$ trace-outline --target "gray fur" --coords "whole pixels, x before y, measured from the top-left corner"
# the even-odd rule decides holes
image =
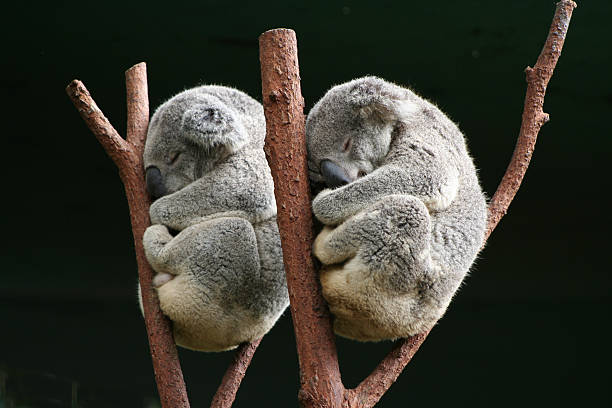
[[[313,108],[307,117],[306,130],[310,177],[314,184],[324,181],[320,171],[321,160],[330,160],[343,170],[349,183],[336,188],[323,190],[313,199],[313,213],[325,226],[315,241],[314,253],[324,265],[321,272],[323,293],[335,317],[334,328],[337,334],[362,341],[376,341],[410,336],[431,328],[443,314],[474,260],[483,242],[487,213],[486,200],[478,182],[476,170],[467,150],[462,132],[438,108],[409,90],[375,77],[364,77],[333,87]]]
[[[190,349],[209,351],[227,350],[261,337],[271,328],[289,303],[277,225],[273,183],[264,153],[265,121],[261,104],[238,90],[219,86],[202,86],[182,92],[161,105],[152,116],[145,148],[144,161],[146,168],[156,167],[160,170],[166,194],[150,206],[151,227],[146,230],[143,240],[146,256],[156,273],[153,283],[157,288],[161,309],[172,320],[176,343]],[[170,231],[179,231],[174,237]]]

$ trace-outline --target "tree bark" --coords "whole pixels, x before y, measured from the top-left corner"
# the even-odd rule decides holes
[[[212,408],[230,408],[235,400],[236,394],[245,375],[254,354],[262,339],[249,343],[241,344],[235,353],[233,361],[228,368],[216,393],[214,396],[210,406]]]
[[[308,177],[303,113],[304,103],[301,93],[295,31],[287,29],[277,29],[265,32],[259,37],[263,103],[267,123],[265,150],[273,177],[278,211],[277,220],[281,237],[282,248],[299,359],[301,388],[298,396],[302,407],[341,407],[344,389],[341,381],[335,344],[328,308],[321,294],[321,290],[311,251],[313,239],[311,200]]]
[[[301,386],[299,398],[303,407],[334,407],[369,408],[375,405],[401,373],[430,332],[397,341],[392,350],[365,380],[354,389],[345,390],[342,384],[338,366],[337,355],[327,307],[321,293],[317,275],[311,255],[312,225],[305,146],[303,104],[300,88],[295,34],[292,30],[280,29],[267,31],[260,38],[260,58],[262,74],[262,93],[267,124],[266,155],[273,174],[278,211],[278,218],[300,364]],[[534,67],[526,69],[527,89],[521,128],[514,153],[507,170],[490,204],[485,241],[506,212],[521,183],[531,159],[538,133],[542,125],[548,121],[548,116],[542,110],[546,88],[561,52],[575,3],[569,0],[563,0],[558,3],[545,45]]]
[[[145,258],[142,240],[145,229],[150,225],[149,212],[150,201],[146,190],[142,157],[149,119],[148,94],[145,63],[140,63],[126,71],[127,109],[128,113],[127,140],[122,138],[99,109],[84,85],[78,80],[72,81],[65,89],[81,116],[118,168],[121,179],[124,185],[129,208],[135,247],[145,320],[155,375],[161,402],[164,408],[188,408],[189,404],[180,364],[169,321],[161,312],[157,296],[152,286],[153,271]]]
[[[298,398],[303,407],[335,407],[368,408],[374,406],[396,379],[424,341],[429,332],[398,341],[378,367],[354,389],[348,390],[342,385],[329,311],[323,298],[311,250],[313,236],[304,129],[303,99],[300,88],[296,38],[293,30],[279,29],[266,32],[260,38],[260,58],[262,74],[262,92],[267,125],[266,152],[274,180],[280,232],[300,366],[301,387]],[[81,116],[118,168],[128,198],[147,331],[160,399],[164,408],[190,407],[169,320],[161,312],[156,294],[151,284],[153,272],[144,255],[142,236],[150,223],[148,210],[150,202],[146,191],[142,158],[148,123],[148,98],[145,63],[140,63],[126,72],[127,103],[128,115],[127,140],[122,139],[94,102],[84,85],[76,79],[65,89]],[[510,164],[489,206],[489,215],[485,241],[505,214],[521,183],[532,156],[539,130],[550,118],[542,110],[546,88],[561,52],[575,3],[569,0],[563,0],[558,3],[546,43],[534,67],[526,67],[527,88],[521,128]],[[211,407],[225,408],[231,406],[237,390],[260,340],[240,347],[212,402]]]
[[[373,407],[396,380],[402,372],[404,368],[416,353],[430,331],[423,333],[396,342],[391,351],[379,364],[372,373],[361,382],[356,388],[346,390],[345,397],[346,400],[345,407],[349,408]]]
[[[527,87],[521,126],[516,146],[508,167],[489,205],[489,213],[488,224],[485,237],[485,242],[504,215],[518,190],[525,174],[533,153],[540,128],[549,120],[549,115],[543,112],[543,106],[546,89],[562,50],[573,10],[577,7],[576,3],[570,0],[561,0],[556,5],[556,11],[544,46],[533,69],[529,66],[525,69],[526,75]]]

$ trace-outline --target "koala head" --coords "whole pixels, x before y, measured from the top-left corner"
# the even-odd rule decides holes
[[[311,180],[315,185],[324,183],[328,187],[333,188],[349,183],[379,167],[389,151],[393,133],[398,123],[409,120],[410,116],[419,109],[419,98],[409,90],[375,77],[364,77],[333,87],[316,104],[309,113],[306,123],[306,131],[309,171]]]
[[[198,87],[178,94],[160,106],[151,118],[144,153],[144,160],[147,188],[153,200],[181,189],[199,178],[226,157],[240,151],[248,142],[248,134],[236,111],[214,95],[204,92]]]

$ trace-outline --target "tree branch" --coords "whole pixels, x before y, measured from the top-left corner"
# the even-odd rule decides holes
[[[301,372],[300,402],[307,407],[332,407],[371,408],[395,381],[430,332],[424,333],[396,342],[392,350],[368,377],[354,389],[345,391],[341,382],[336,351],[327,308],[322,296],[311,256],[312,222],[310,211],[310,196],[307,181],[304,132],[303,103],[300,90],[295,33],[290,30],[271,30],[260,36],[260,57],[262,73],[262,91],[267,124],[266,153],[274,179],[280,230]],[[548,37],[534,68],[527,68],[527,89],[521,128],[510,164],[490,204],[485,241],[506,212],[521,183],[531,158],[539,129],[549,118],[542,110],[546,88],[562,49],[572,12],[576,5],[572,0],[558,1]],[[341,402],[338,397],[341,391],[344,395]]]
[[[313,407],[339,407],[342,401],[344,389],[341,381],[334,336],[327,306],[322,296],[318,278],[311,253],[313,234],[304,127],[303,101],[300,86],[296,36],[294,31],[287,29],[278,29],[265,32],[259,38],[263,104],[267,124],[265,150],[274,181],[276,202],[278,210],[277,218],[281,239],[286,274],[300,366],[301,387],[299,397],[302,406]]]
[[[521,183],[531,159],[538,133],[542,125],[548,121],[548,115],[542,111],[546,87],[552,75],[563,46],[573,9],[577,6],[573,1],[563,0],[557,3],[555,13],[546,42],[533,69],[527,67],[526,72],[527,88],[521,127],[515,150],[506,172],[489,205],[487,227],[484,241],[486,241],[500,220],[505,214]],[[410,338],[399,340],[390,353],[362,383],[353,390],[348,390],[348,399],[354,403],[351,407],[369,408],[373,406],[393,383],[414,355],[429,333],[427,332]]]
[[[78,80],[73,80],[66,89],[66,91],[80,115],[99,142],[116,165],[121,162],[124,155],[131,153],[130,145],[121,137],[101,111],[82,82]]]
[[[402,372],[405,367],[416,353],[430,331],[423,333],[396,342],[391,351],[379,364],[371,374],[366,378],[354,389],[346,390],[345,397],[346,400],[345,407],[350,408],[373,407],[396,380]]]
[[[521,126],[516,146],[509,165],[489,205],[489,213],[488,224],[485,237],[485,242],[506,212],[520,186],[532,156],[538,134],[541,126],[549,120],[549,115],[543,112],[543,106],[546,89],[562,50],[572,13],[577,4],[570,0],[561,0],[556,5],[556,11],[544,46],[533,69],[527,66],[526,71],[527,88]]]
[[[134,146],[136,151],[143,153],[147,135],[149,116],[148,91],[146,70],[146,66],[143,62],[132,67],[125,72],[126,78],[127,118],[127,125],[126,136],[127,142]]]
[[[121,179],[124,185],[128,202],[136,253],[145,320],[159,395],[163,408],[189,408],[189,403],[169,320],[162,314],[156,294],[151,284],[153,272],[145,257],[142,240],[145,229],[150,225],[149,212],[150,202],[146,191],[142,156],[148,123],[148,101],[145,63],[140,63],[126,72],[126,84],[128,99],[128,141],[122,139],[99,109],[82,83],[75,79],[65,89],[81,116],[118,168]]]
[[[242,380],[250,364],[252,358],[261,341],[261,338],[253,342],[241,344],[235,353],[233,361],[228,368],[216,393],[211,403],[211,408],[230,408],[234,402],[236,394],[240,386]]]

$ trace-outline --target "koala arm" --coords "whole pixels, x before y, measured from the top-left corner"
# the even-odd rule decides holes
[[[145,231],[143,238],[143,244],[146,258],[150,264],[157,273],[171,273],[171,269],[168,264],[169,263],[168,254],[166,250],[166,245],[174,239],[166,227],[162,225],[150,225]]]
[[[420,199],[430,211],[439,211],[447,208],[455,197],[459,186],[459,173],[455,167],[442,161],[420,160],[413,158],[408,165],[388,164],[382,166],[371,173],[353,182],[336,189],[323,191],[314,198],[312,205],[314,214],[321,222],[327,225],[339,225],[347,219],[386,196],[394,194],[406,194],[414,196]]]
[[[152,224],[161,224],[173,229],[180,231],[190,226],[209,219],[228,216],[244,218],[253,223],[266,219],[274,215],[276,210],[273,195],[262,185],[272,181],[262,177],[258,177],[258,172],[251,167],[242,163],[229,163],[215,169],[177,192],[162,197],[153,203],[150,208],[150,215]]]

